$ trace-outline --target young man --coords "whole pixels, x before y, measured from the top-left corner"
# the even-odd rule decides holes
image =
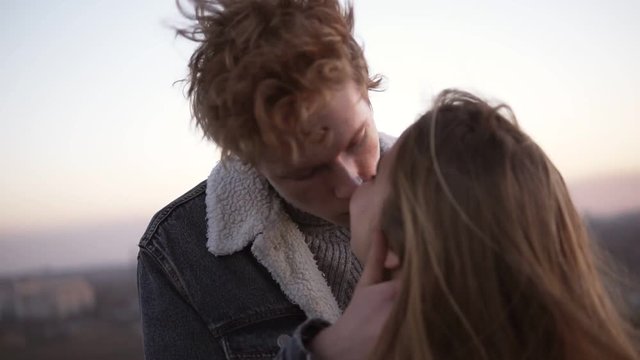
[[[189,91],[194,119],[207,137],[220,147],[223,161],[213,169],[208,179],[157,213],[140,242],[138,277],[146,359],[197,359],[274,358],[279,351],[284,358],[306,357],[312,348],[318,357],[340,358],[365,356],[368,347],[349,348],[358,342],[358,334],[347,343],[343,335],[349,331],[348,318],[366,317],[373,325],[359,337],[365,345],[380,330],[381,316],[390,303],[370,303],[363,294],[336,325],[321,330],[341,316],[352,296],[362,268],[349,249],[349,200],[356,186],[374,176],[382,146],[373,121],[367,92],[380,84],[370,77],[362,50],[353,37],[353,9],[343,10],[338,0],[223,0],[195,2],[194,27],[178,33],[200,44],[190,60]],[[385,291],[378,286],[362,291]]]

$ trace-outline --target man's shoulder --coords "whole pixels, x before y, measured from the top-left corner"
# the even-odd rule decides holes
[[[177,275],[185,289],[193,288],[197,283],[198,274],[216,274],[219,278],[231,271],[241,271],[241,269],[248,269],[254,261],[248,248],[229,256],[215,256],[207,249],[207,217],[206,202],[207,182],[204,181],[170,203],[154,215],[139,243],[140,252],[162,265],[170,274]],[[195,284],[188,284],[193,280]]]
[[[199,225],[204,225],[206,216],[206,211],[205,200],[207,184],[206,179],[158,211],[152,218],[139,244],[142,248],[157,238],[159,233],[164,231],[168,227],[184,227],[189,228],[188,225],[194,222]],[[196,230],[192,226],[191,230]]]
[[[197,312],[215,336],[229,336],[233,333],[238,333],[238,337],[249,337],[260,331],[260,325],[268,322],[270,327],[280,330],[283,319],[291,319],[290,323],[284,323],[288,331],[304,318],[302,311],[296,306],[292,305],[264,267],[256,260],[248,246],[233,254],[224,256],[216,256],[207,249],[206,194],[207,192],[207,181],[201,183],[163,208],[154,216],[140,242],[139,260],[154,265],[156,270],[156,276],[163,276]]]

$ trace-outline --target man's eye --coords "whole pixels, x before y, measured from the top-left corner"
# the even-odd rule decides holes
[[[316,169],[311,169],[306,171],[290,175],[288,177],[290,180],[301,181],[307,180],[313,177],[316,173]]]
[[[349,145],[348,150],[350,151],[354,151],[358,149],[364,142],[366,137],[366,127],[358,136],[356,141]]]

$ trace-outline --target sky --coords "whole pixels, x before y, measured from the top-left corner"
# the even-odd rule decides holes
[[[132,260],[135,256],[135,246],[152,214],[205,178],[218,158],[216,147],[206,142],[190,120],[189,105],[179,80],[185,76],[193,44],[175,37],[171,26],[183,23],[173,0],[100,1],[88,0],[27,2],[19,0],[0,0],[0,221],[0,272]],[[521,126],[541,145],[570,183],[586,184],[592,179],[625,178],[627,186],[616,197],[640,200],[640,114],[640,21],[640,3],[636,0],[591,1],[423,0],[356,0],[356,36],[364,45],[371,72],[385,75],[385,92],[371,94],[378,129],[396,136],[420,115],[439,91],[451,87],[469,90],[491,100],[507,102],[513,108]]]

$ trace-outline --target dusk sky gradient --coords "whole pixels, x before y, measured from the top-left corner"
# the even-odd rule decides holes
[[[173,83],[186,75],[186,64],[194,45],[175,37],[170,25],[183,23],[172,0],[42,1],[0,0],[0,213],[0,273],[46,267],[79,266],[101,261],[133,259],[138,238],[154,212],[207,177],[218,156],[215,147],[205,142],[191,121],[182,85]],[[372,72],[386,75],[386,91],[371,95],[378,129],[396,136],[422,113],[439,91],[450,86],[473,91],[485,97],[510,103],[522,127],[542,146],[570,183],[640,173],[640,0],[590,1],[503,1],[404,1],[358,0],[356,5],[356,34],[363,44]],[[632,183],[627,198],[639,197]],[[82,249],[92,249],[96,252],[87,256]]]

